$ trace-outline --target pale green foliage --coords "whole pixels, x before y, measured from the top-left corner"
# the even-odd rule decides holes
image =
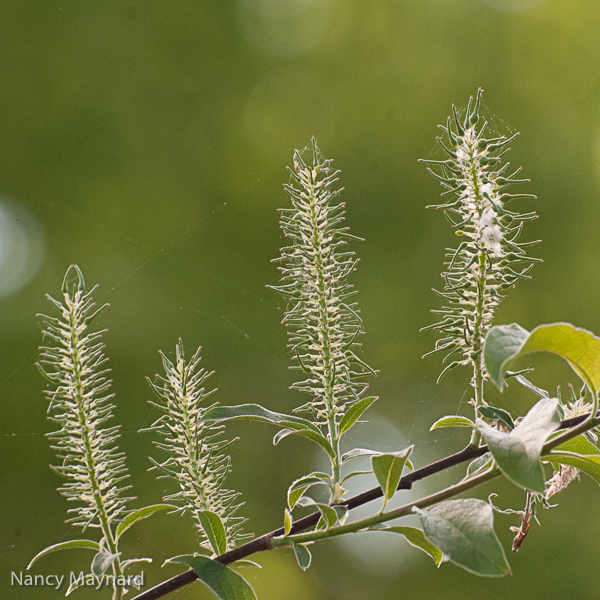
[[[444,362],[453,359],[439,377],[453,367],[471,364],[481,369],[480,358],[484,338],[492,323],[494,311],[503,298],[502,291],[512,286],[521,279],[530,279],[528,273],[537,259],[526,256],[524,248],[538,242],[518,243],[524,222],[537,217],[535,213],[520,214],[506,209],[505,205],[515,198],[535,198],[526,194],[511,195],[504,191],[511,185],[528,181],[515,179],[520,169],[507,176],[509,163],[502,163],[502,158],[509,149],[506,145],[516,136],[484,138],[488,124],[479,117],[482,89],[475,101],[471,98],[462,121],[453,105],[454,121],[448,116],[447,126],[439,126],[446,133],[445,140],[437,139],[448,156],[447,160],[426,160],[421,162],[437,165],[440,170],[439,174],[428,168],[446,190],[442,195],[456,196],[454,201],[430,207],[443,210],[455,231],[464,241],[455,249],[447,249],[443,292],[436,292],[448,302],[448,306],[432,311],[442,316],[441,321],[425,328],[439,330],[442,335],[431,353],[445,352]]]
[[[327,425],[332,417],[338,422],[349,407],[358,402],[368,385],[360,379],[365,375],[373,372],[353,351],[360,344],[355,340],[362,332],[357,303],[350,300],[356,292],[348,281],[358,262],[353,252],[343,251],[348,239],[360,239],[348,234],[348,227],[339,227],[344,218],[345,203],[333,203],[342,190],[334,188],[340,172],[331,168],[331,160],[324,159],[313,138],[312,159],[308,165],[299,151],[294,154],[294,169],[288,169],[292,179],[285,187],[291,198],[293,208],[281,210],[281,226],[291,245],[282,248],[280,285],[272,287],[287,299],[288,305],[283,322],[290,329],[289,344],[297,363],[293,368],[305,372],[308,377],[294,384],[293,388],[309,394],[312,398],[309,404],[299,408],[313,411],[318,423]]]
[[[543,493],[545,488],[545,477],[540,459],[542,449],[549,435],[559,426],[560,420],[557,413],[559,399],[545,398],[537,403],[512,431],[505,432],[482,421],[478,421],[478,427],[483,435],[494,458],[500,468],[508,479],[517,485],[534,492]]]
[[[423,510],[417,509],[426,538],[440,549],[449,560],[469,571],[482,576],[496,577],[510,574],[510,567],[507,562],[505,554],[493,528],[493,510],[489,503],[475,498],[467,498],[442,502]]]
[[[45,393],[49,401],[49,418],[60,426],[59,430],[48,434],[61,464],[52,468],[67,481],[59,487],[60,493],[76,506],[69,509],[71,523],[82,528],[101,527],[106,538],[111,523],[122,519],[127,513],[126,503],[130,499],[120,495],[125,488],[118,486],[127,476],[124,453],[120,452],[115,444],[118,437],[118,426],[104,427],[105,423],[113,417],[111,400],[114,396],[109,391],[111,382],[108,378],[109,369],[103,368],[108,360],[103,353],[104,344],[100,341],[104,331],[90,332],[88,328],[92,320],[101,311],[95,309],[92,295],[96,288],[86,293],[83,276],[79,268],[74,264],[68,270],[62,286],[63,302],[47,296],[59,313],[58,318],[42,315],[44,339],[50,341],[53,345],[43,346],[38,367],[50,383]]]
[[[201,546],[211,551],[220,545],[210,542],[214,537],[206,532],[206,511],[220,517],[224,528],[226,541],[225,546],[227,550],[253,536],[241,533],[241,526],[245,519],[234,515],[241,505],[238,501],[239,493],[223,488],[224,482],[231,469],[230,457],[221,453],[230,443],[222,437],[224,426],[206,420],[204,414],[216,404],[206,404],[207,399],[215,390],[205,391],[204,382],[215,372],[208,372],[200,366],[200,347],[186,363],[183,344],[179,339],[174,364],[161,352],[165,376],[157,375],[155,382],[148,380],[159,400],[151,403],[164,413],[149,429],[163,436],[163,441],[155,443],[158,449],[169,455],[162,463],[150,458],[163,477],[174,479],[181,489],[177,492],[164,497],[165,502],[174,502],[182,513],[191,513],[195,518]]]
[[[182,563],[192,568],[200,580],[205,583],[220,600],[256,600],[256,594],[246,580],[233,570],[226,566],[220,563],[201,556],[188,555],[174,558],[168,562]]]

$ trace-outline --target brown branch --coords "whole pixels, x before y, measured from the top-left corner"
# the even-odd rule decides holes
[[[411,489],[413,483],[467,461],[472,460],[485,454],[488,450],[487,446],[474,447],[469,445],[459,452],[409,473],[401,478],[397,490]],[[284,535],[284,529],[280,528],[263,535],[214,559],[223,564],[227,565],[259,552],[271,549],[270,538]],[[133,598],[133,600],[156,600],[199,579],[193,570],[189,570],[163,582]],[[350,510],[383,496],[382,487],[376,487],[341,503],[337,506],[345,506]],[[299,533],[317,524],[321,516],[321,512],[315,512],[293,523],[290,534]],[[567,429],[575,426],[585,421],[589,414],[562,421],[558,429]],[[595,417],[600,419],[600,411]]]

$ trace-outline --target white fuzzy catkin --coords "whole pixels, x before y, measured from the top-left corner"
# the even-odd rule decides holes
[[[441,315],[441,321],[422,329],[437,329],[442,335],[431,353],[445,352],[444,362],[453,359],[441,373],[440,378],[449,370],[460,365],[472,364],[475,370],[484,371],[481,354],[485,337],[492,324],[494,311],[505,295],[501,293],[521,279],[529,279],[527,273],[538,259],[527,257],[524,248],[532,243],[517,243],[524,222],[537,217],[535,213],[521,214],[509,211],[504,206],[515,198],[533,197],[525,194],[511,195],[504,191],[509,185],[527,181],[514,178],[519,171],[506,175],[509,163],[502,164],[502,157],[509,149],[505,147],[515,136],[508,138],[501,136],[491,139],[483,137],[488,124],[479,117],[481,89],[474,103],[472,97],[462,122],[453,106],[454,124],[449,116],[446,127],[439,126],[446,133],[444,141],[437,139],[448,156],[448,160],[427,160],[421,161],[439,167],[439,172],[427,168],[446,190],[442,195],[454,196],[454,201],[430,207],[443,210],[456,233],[464,241],[455,249],[447,249],[443,290],[436,292],[449,302],[442,309],[431,311]]]

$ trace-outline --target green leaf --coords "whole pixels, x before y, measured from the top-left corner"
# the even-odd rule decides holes
[[[491,452],[503,473],[508,479],[517,485],[533,492],[543,493],[545,489],[545,478],[540,458],[543,446],[551,432],[557,429],[560,423],[557,412],[559,400],[552,398],[544,398],[537,403],[510,433],[501,432],[482,421],[478,421],[478,428],[485,438]]]
[[[377,399],[377,397],[369,397],[361,400],[348,409],[342,418],[339,424],[339,435],[341,435],[350,429],[362,415]]]
[[[342,464],[352,459],[363,456],[382,456],[390,453],[387,453],[375,450],[362,448],[355,448],[347,452],[342,455]],[[406,461],[406,466],[411,469],[413,469],[413,464],[408,458]],[[365,471],[366,473],[371,471]]]
[[[169,562],[181,563],[185,564],[192,568],[194,572],[202,582],[206,584],[216,595],[221,600],[256,600],[256,596],[253,589],[243,577],[228,567],[216,561],[202,556],[187,555],[174,558]]]
[[[220,421],[231,420],[248,420],[274,424],[297,431],[304,430],[309,430],[319,434],[322,432],[310,421],[303,418],[271,411],[257,404],[243,404],[245,405],[227,406],[217,406],[209,410],[205,415],[206,420]]]
[[[86,549],[93,550],[97,552],[100,550],[100,546],[98,542],[91,540],[72,540],[70,541],[57,543],[46,548],[40,552],[32,559],[26,569],[29,570],[37,560],[44,556],[52,553],[58,551],[72,549]]]
[[[288,489],[287,498],[288,496],[288,505],[290,509],[293,509],[304,494],[312,485],[325,484],[329,485],[331,478],[329,475],[321,472],[313,472],[313,473],[298,479],[293,482]]]
[[[295,430],[288,428],[286,428],[279,431],[273,438],[273,444],[276,445],[283,439],[291,435],[299,435],[307,438],[321,446],[328,454],[333,459],[335,459],[335,454],[333,449],[327,438],[320,433],[315,433],[314,431],[301,429]]]
[[[262,565],[254,561],[247,559],[242,559],[231,563],[230,567],[252,567],[262,569]]]
[[[138,558],[125,560],[121,562],[121,566],[124,572],[125,571],[131,566],[141,562],[148,563],[152,563],[154,559],[146,557],[144,558]]]
[[[274,440],[275,444],[288,435],[296,434],[307,438],[321,446],[331,458],[335,460],[335,453],[331,444],[321,432],[319,428],[310,421],[303,418],[271,411],[257,404],[247,404],[232,406],[216,406],[205,413],[205,419],[215,421],[238,420],[247,420],[273,424],[285,427],[284,431],[279,432]]]
[[[372,470],[365,470],[363,471],[357,471],[351,472],[344,476],[341,481],[341,484],[354,477],[361,475],[369,474],[372,473]]]
[[[328,529],[336,524],[338,520],[338,513],[335,508],[323,503],[318,503],[309,497],[305,496],[298,501],[298,505],[306,507],[309,506],[316,506],[321,513],[325,527]]]
[[[572,452],[583,455],[596,455],[600,454],[600,449],[584,435],[579,435],[561,444],[552,450],[555,451],[565,451]]]
[[[504,377],[507,365],[510,360],[518,355],[520,350],[527,340],[529,336],[529,332],[516,323],[508,325],[496,326],[491,328],[486,337],[484,348],[484,360],[486,369],[492,380],[501,391],[504,384]]]
[[[423,531],[417,528],[405,526],[393,526],[380,530],[383,531],[387,531],[401,534],[413,546],[421,550],[430,556],[438,567],[441,563],[443,559],[443,555],[442,551],[426,539]]]
[[[443,417],[438,420],[430,427],[430,431],[441,428],[452,427],[462,427],[475,428],[475,423],[468,418],[463,416],[457,415],[448,415]]]
[[[488,503],[478,499],[468,498],[443,502],[426,509],[414,509],[419,515],[425,536],[433,545],[440,549],[449,560],[468,571],[481,576],[497,577],[506,575],[511,573],[506,557],[493,528],[493,510]]]
[[[373,471],[382,489],[384,497],[382,511],[384,509],[388,501],[395,493],[401,477],[404,466],[413,448],[413,445],[399,452],[377,455],[372,457],[372,465]]]
[[[94,557],[91,564],[91,572],[97,576],[101,576],[106,570],[115,560],[118,556],[118,554],[114,554],[103,551],[99,551]]]
[[[297,562],[301,569],[306,570],[310,566],[312,557],[310,552],[305,545],[298,544],[294,544],[293,548]]]
[[[515,428],[515,425],[511,415],[506,411],[496,407],[487,406],[478,408],[478,412],[484,417],[492,421],[497,420],[502,422],[511,430]]]
[[[290,511],[286,508],[284,511],[284,536],[288,536],[290,532],[292,527],[293,521],[292,515]]]
[[[355,448],[347,452],[342,455],[342,464],[349,460],[362,456],[374,456],[383,454],[382,452],[374,450],[362,448]]]
[[[161,510],[177,510],[176,506],[168,504],[157,504],[155,505],[147,506],[137,510],[127,515],[119,524],[116,530],[116,537],[117,541],[121,537],[123,533],[140,520],[144,519]]]
[[[543,460],[555,463],[574,466],[594,479],[600,484],[600,454],[592,455],[581,455],[573,452],[563,451],[553,451],[549,454],[544,456]]]
[[[227,551],[227,541],[226,532],[221,518],[216,513],[207,510],[197,512],[200,523],[216,555],[219,556]]]
[[[492,456],[490,452],[488,452],[483,455],[475,459],[469,463],[465,477],[465,478],[469,478],[483,471],[489,467],[492,461]]]
[[[333,509],[336,510],[338,522],[343,525],[349,513],[349,510],[347,506],[333,506]]]
[[[485,367],[493,382],[502,390],[506,369],[512,360],[529,353],[539,351],[548,351],[565,358],[576,372],[594,393],[600,388],[600,339],[590,332],[565,322],[539,326],[530,333],[516,324],[491,328],[487,335],[484,350]]]

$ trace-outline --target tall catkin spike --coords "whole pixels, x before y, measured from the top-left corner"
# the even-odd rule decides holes
[[[42,316],[43,336],[53,344],[41,347],[41,357],[37,367],[50,383],[45,393],[49,401],[49,419],[60,426],[60,430],[47,434],[61,464],[51,468],[67,480],[58,491],[75,505],[67,511],[71,516],[67,521],[81,528],[99,528],[103,535],[91,568],[105,570],[110,565],[113,578],[113,600],[120,600],[125,590],[121,580],[126,563],[121,564],[116,527],[130,512],[125,506],[130,499],[121,495],[126,488],[119,484],[129,476],[125,464],[125,456],[115,444],[119,436],[118,426],[103,427],[112,416],[109,369],[103,368],[107,360],[103,352],[104,345],[100,340],[104,331],[89,333],[88,328],[93,319],[104,307],[96,310],[92,295],[96,288],[86,293],[84,279],[80,268],[73,264],[66,273],[62,288],[63,302],[47,297],[59,311],[59,317]],[[72,582],[67,594],[78,585]]]
[[[156,375],[156,382],[148,381],[158,398],[158,402],[150,402],[164,414],[148,429],[159,433],[165,440],[155,443],[158,449],[168,454],[168,458],[162,462],[150,459],[162,477],[174,479],[181,489],[176,493],[164,497],[165,501],[174,503],[182,514],[191,513],[195,518],[201,547],[218,554],[217,549],[212,547],[203,525],[202,518],[203,511],[210,511],[220,518],[226,534],[226,548],[230,549],[250,538],[252,534],[242,534],[241,528],[246,519],[235,515],[242,504],[238,502],[240,494],[223,488],[225,479],[231,470],[230,457],[221,453],[231,443],[222,438],[224,426],[205,421],[204,414],[216,404],[205,405],[208,397],[216,390],[206,391],[203,385],[213,373],[199,367],[201,359],[199,348],[188,362],[185,358],[183,344],[181,338],[176,347],[176,359],[174,364],[161,352],[165,376]]]
[[[503,291],[514,286],[519,280],[530,279],[529,272],[538,259],[527,256],[525,248],[538,242],[521,243],[517,241],[521,233],[524,222],[537,218],[534,212],[522,214],[508,210],[505,206],[515,198],[536,198],[527,194],[509,194],[505,191],[510,185],[527,182],[516,177],[520,169],[507,176],[509,163],[502,163],[502,158],[509,149],[506,145],[517,136],[508,137],[503,136],[487,139],[483,136],[488,124],[480,119],[479,112],[482,91],[480,88],[475,102],[471,99],[462,123],[453,105],[454,124],[449,117],[446,126],[439,126],[445,133],[445,140],[437,139],[447,156],[447,160],[421,161],[437,166],[438,171],[427,168],[446,190],[441,196],[448,195],[455,198],[444,204],[428,207],[443,210],[456,234],[464,240],[456,249],[447,249],[443,290],[437,293],[447,301],[447,306],[433,312],[442,315],[441,321],[423,329],[437,329],[442,335],[432,353],[445,352],[444,362],[451,361],[441,373],[440,378],[449,370],[460,365],[472,365],[474,372],[472,383],[475,390],[475,406],[483,403],[482,386],[486,376],[482,354],[483,342],[492,322],[494,311],[504,297]]]
[[[326,429],[330,440],[339,455],[338,423],[345,412],[360,399],[368,385],[361,379],[374,371],[355,354],[358,336],[363,333],[357,304],[351,300],[356,291],[348,281],[358,262],[353,252],[343,251],[348,239],[360,239],[348,233],[348,227],[338,227],[344,221],[345,203],[333,203],[342,190],[335,188],[339,172],[331,167],[331,161],[322,156],[313,137],[312,144],[312,160],[307,164],[299,150],[294,153],[294,169],[289,169],[290,183],[284,186],[291,198],[292,208],[281,209],[281,228],[291,244],[282,250],[280,270],[282,274],[279,285],[271,287],[287,299],[287,307],[283,321],[289,330],[289,344],[296,364],[290,368],[304,372],[306,376],[291,387],[308,394],[312,399],[296,411],[308,410],[313,413],[316,424]]]
[[[111,382],[108,378],[109,369],[103,368],[107,360],[103,352],[104,345],[100,340],[104,331],[88,332],[90,323],[103,307],[96,311],[92,296],[96,288],[86,293],[83,276],[78,266],[72,265],[67,272],[62,288],[63,302],[47,297],[59,311],[59,317],[42,316],[44,338],[53,344],[41,347],[41,358],[37,366],[51,384],[45,392],[49,402],[49,419],[60,426],[59,430],[48,434],[61,464],[51,468],[67,480],[59,489],[60,493],[76,506],[69,509],[71,523],[84,529],[91,527],[101,528],[109,547],[112,543],[111,523],[121,520],[127,512],[126,504],[130,498],[120,496],[125,488],[118,484],[128,477],[124,452],[119,452],[116,444],[119,426],[103,427],[106,422],[113,417],[111,400],[115,394],[109,393]]]

